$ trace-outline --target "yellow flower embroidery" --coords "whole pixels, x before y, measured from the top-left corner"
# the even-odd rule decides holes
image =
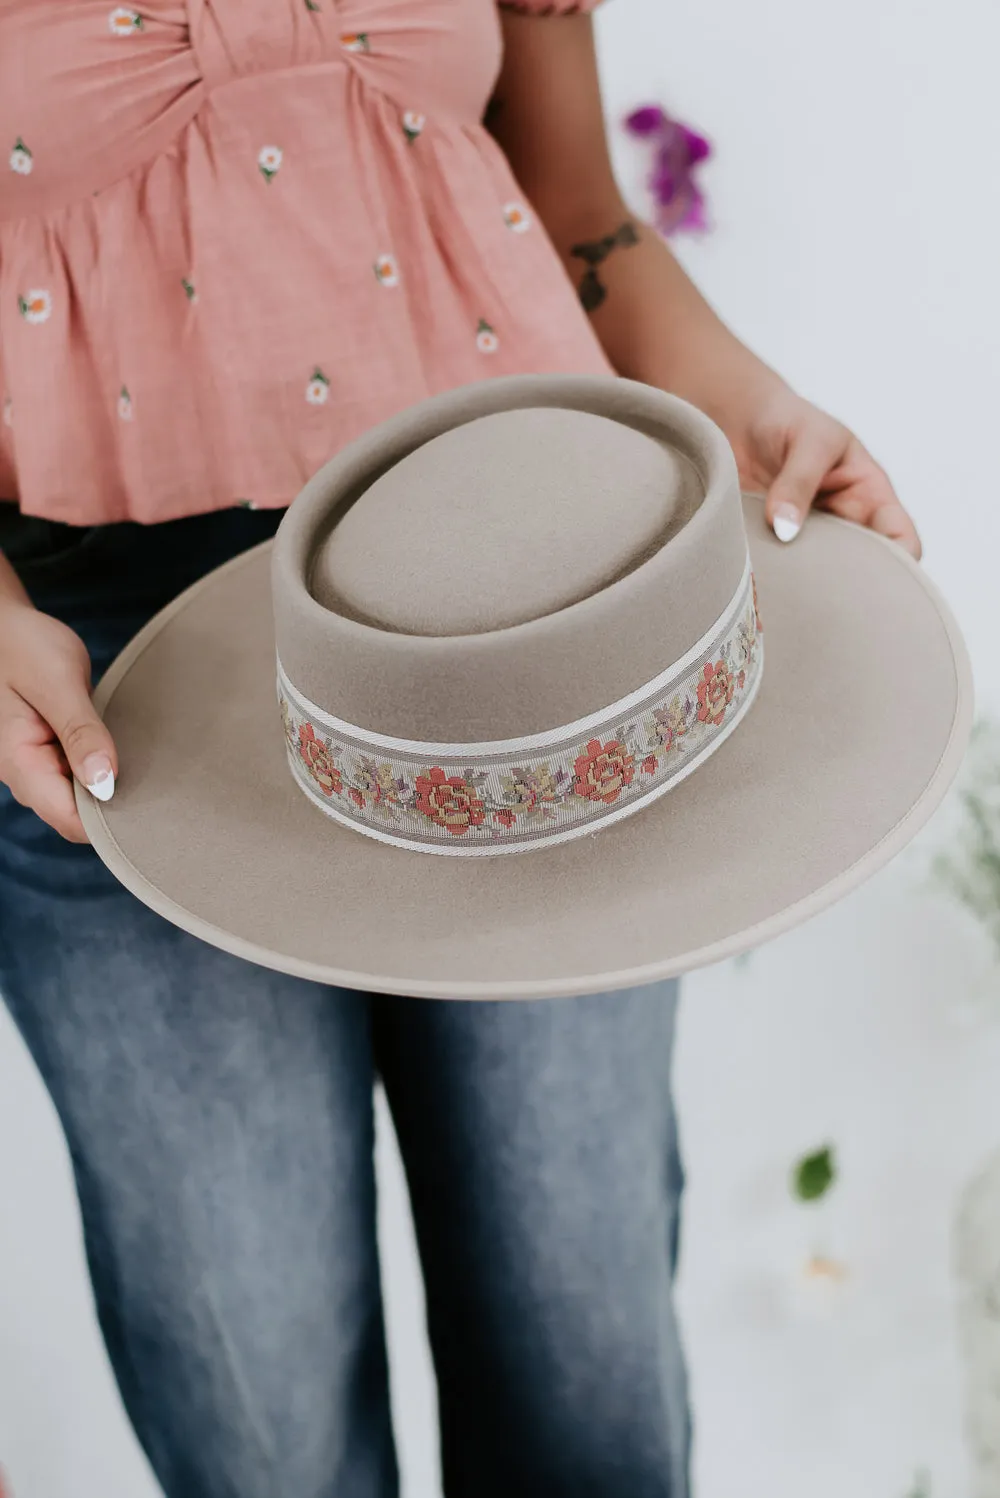
[[[306,400],[310,405],[319,406],[325,404],[329,398],[330,382],[320,368],[316,367],[306,388],[305,395]]]
[[[531,227],[531,218],[524,206],[516,202],[509,202],[504,207],[503,212],[504,220],[508,228],[517,233],[524,233]]]
[[[123,7],[117,7],[110,12],[108,20],[109,29],[112,34],[120,36],[128,36],[144,29],[144,22],[142,16],[135,10]]]
[[[476,338],[476,346],[480,353],[490,355],[495,353],[499,348],[499,340],[494,330],[484,319],[480,319],[478,326]]]
[[[267,182],[271,181],[280,169],[283,161],[283,151],[279,146],[269,145],[261,149],[258,156],[258,167]]]
[[[22,139],[18,137],[11,152],[9,159],[10,170],[19,175],[26,176],[33,171],[33,155]]]
[[[378,280],[383,286],[394,287],[399,284],[400,277],[397,263],[393,255],[385,254],[378,258],[374,264],[374,272]]]
[[[44,289],[32,289],[18,299],[19,310],[25,321],[31,324],[40,324],[45,322],[50,318],[53,307],[52,297],[49,291]]]

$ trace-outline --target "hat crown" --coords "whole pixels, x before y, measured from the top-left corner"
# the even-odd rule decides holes
[[[485,415],[434,437],[413,450],[361,492],[316,550],[310,582],[311,595],[327,609],[383,630],[422,636],[476,635],[540,619],[600,592],[641,565],[686,524],[702,499],[703,483],[691,458],[665,442],[605,416],[580,410],[527,407]]]

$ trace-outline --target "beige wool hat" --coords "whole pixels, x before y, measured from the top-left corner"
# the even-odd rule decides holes
[[[80,814],[98,853],[129,890],[180,927],[250,961],[344,987],[440,998],[518,998],[615,989],[670,977],[754,947],[832,904],[895,856],[937,807],[961,760],[973,715],[969,661],[952,615],[920,568],[884,538],[820,513],[787,549],[766,528],[761,500],[741,495],[734,458],[721,432],[694,408],[657,390],[615,378],[529,376],[488,381],[431,400],[383,424],[324,466],[290,507],[273,542],[236,558],[189,589],[141,631],[103,678],[95,698],[119,747],[121,774],[113,801],[99,804],[78,787]]]

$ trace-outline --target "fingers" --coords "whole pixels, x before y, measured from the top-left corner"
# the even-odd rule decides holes
[[[913,522],[898,500],[878,508],[873,512],[869,524],[872,530],[900,544],[918,562],[922,556],[922,546],[919,535]]]
[[[856,438],[852,440],[847,456],[839,471],[830,475],[827,490],[822,499],[823,508],[843,518],[864,526],[896,542],[918,561],[922,556],[922,547],[915,525],[899,499],[887,474]]]
[[[16,786],[12,784],[11,788],[17,799],[30,806],[40,818],[51,826],[67,840],[83,844],[89,841],[77,811],[72,781],[53,746],[48,746],[52,751],[51,762],[47,762],[43,750],[34,750],[24,777],[27,793],[25,797],[19,795]]]
[[[90,694],[89,665],[84,652],[75,656],[68,656],[58,668],[50,671],[31,693],[31,703],[51,727],[61,745],[72,774],[100,801],[109,801],[113,795],[118,767],[113,739],[92,704]]]
[[[7,784],[16,800],[29,808],[68,840],[76,842],[88,841],[78,814],[69,770],[61,749],[52,739],[50,731],[33,710],[9,692],[4,692],[2,700],[4,733],[0,756],[0,779]]]
[[[766,516],[777,538],[784,543],[792,542],[798,534],[828,474],[842,456],[843,445],[839,440],[840,430],[832,422],[829,428],[817,433],[807,432],[792,435],[783,465],[771,484],[767,495]]]

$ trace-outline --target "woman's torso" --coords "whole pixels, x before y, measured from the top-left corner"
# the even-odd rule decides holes
[[[244,503],[286,505],[307,477],[343,444],[393,411],[451,386],[500,373],[608,368],[558,259],[481,121],[498,70],[502,44],[493,0],[222,0],[148,4],[140,11],[84,0],[60,6],[9,0],[0,13],[0,228],[0,497],[19,498],[25,511],[76,524],[128,518],[153,521]]]

